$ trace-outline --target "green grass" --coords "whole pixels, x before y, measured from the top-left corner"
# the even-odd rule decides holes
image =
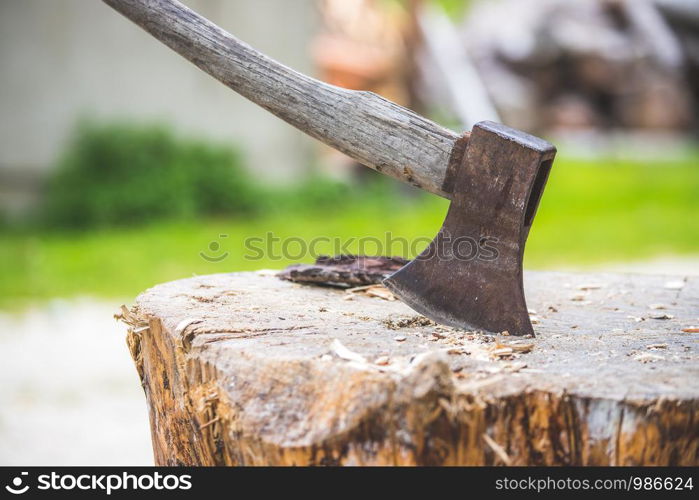
[[[301,208],[248,220],[215,220],[162,223],[135,228],[85,232],[30,232],[6,231],[0,235],[0,307],[15,307],[40,299],[81,295],[130,297],[159,282],[200,274],[267,268],[281,268],[296,259],[246,259],[245,237],[262,237],[269,231],[280,238],[298,237],[309,243],[315,237],[347,239],[371,236],[384,240],[388,231],[394,238],[431,238],[440,226],[447,207],[447,201],[428,196],[398,200],[369,196],[320,213]],[[582,267],[600,262],[633,260],[668,254],[699,254],[699,161],[695,156],[661,165],[616,161],[598,161],[593,165],[580,161],[560,160],[555,165],[528,241],[525,264],[529,268]],[[228,251],[228,257],[217,263],[208,262],[200,256],[200,251],[216,256]],[[315,248],[320,253],[335,253],[332,244],[325,242]],[[212,241],[220,242],[220,249],[213,253],[208,247]],[[375,245],[367,245],[365,253],[377,253]],[[399,244],[391,253],[405,253]],[[348,250],[360,251],[355,242]]]
[[[566,161],[554,166],[547,189],[528,242],[525,263],[533,268],[553,268],[563,265],[581,265],[612,261],[636,260],[667,254],[685,254],[699,253],[699,156],[692,156],[683,160],[671,161],[660,164],[648,164],[626,161],[601,160],[593,165],[580,161]]]

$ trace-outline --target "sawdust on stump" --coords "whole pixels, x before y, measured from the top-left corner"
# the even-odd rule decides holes
[[[476,465],[699,465],[699,387],[698,322],[699,279],[676,280],[665,277],[600,274],[524,273],[530,313],[537,316],[536,338],[528,339],[442,327],[415,313],[402,303],[356,293],[350,301],[343,289],[304,286],[265,274],[236,273],[197,277],[159,285],[140,295],[132,309],[123,309],[117,316],[128,325],[127,341],[148,400],[156,464],[163,465],[371,464]],[[664,304],[667,318],[658,320],[649,304]]]

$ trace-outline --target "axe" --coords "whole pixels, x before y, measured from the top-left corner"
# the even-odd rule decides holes
[[[459,135],[373,93],[348,90],[324,83],[297,72],[262,54],[175,0],[103,0],[109,5],[204,71],[245,97],[302,131],[375,170],[450,200],[450,206],[442,227],[425,252],[383,281],[390,290],[414,310],[442,324],[497,333],[507,330],[512,335],[533,335],[524,295],[522,265],[524,246],[554,159],[555,148],[544,140],[493,122],[478,122],[471,132]]]

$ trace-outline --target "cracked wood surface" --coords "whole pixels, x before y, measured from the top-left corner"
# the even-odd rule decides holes
[[[487,335],[438,326],[399,303],[333,289],[293,284],[264,274],[236,273],[197,277],[159,285],[141,294],[131,311],[124,310],[121,317],[130,326],[127,339],[148,399],[156,463],[161,465],[344,464],[683,465],[699,465],[699,334],[693,331],[699,321],[699,278],[598,274],[526,273],[524,282],[537,336],[531,339]]]

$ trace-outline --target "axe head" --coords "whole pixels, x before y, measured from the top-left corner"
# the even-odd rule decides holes
[[[493,122],[481,122],[475,125],[451,185],[451,203],[441,230],[424,252],[384,281],[385,285],[411,308],[441,324],[498,333],[506,330],[512,335],[534,334],[524,296],[522,263],[525,243],[556,152],[555,147],[544,140]]]

